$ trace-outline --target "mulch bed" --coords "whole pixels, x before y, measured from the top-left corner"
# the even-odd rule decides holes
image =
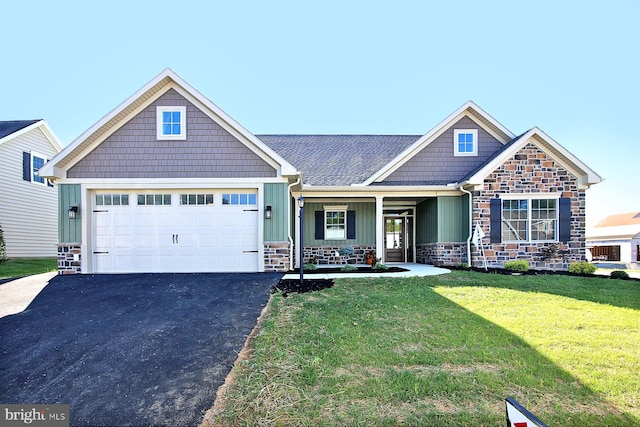
[[[288,293],[303,293],[322,290],[334,286],[334,279],[303,279],[302,283],[299,279],[281,279],[278,283],[271,288],[271,293],[281,292],[283,297],[287,297]]]
[[[271,293],[281,292],[284,297],[291,293],[302,293],[316,291],[332,287],[334,283],[334,279],[303,278],[302,282],[298,279],[282,279],[275,285],[271,289]],[[399,267],[390,267],[386,270],[380,269],[373,269],[370,267],[357,267],[357,270],[346,271],[342,271],[340,267],[320,268],[316,270],[307,270],[303,272],[305,277],[321,274],[336,273],[382,273],[403,272],[409,270]],[[292,271],[288,273],[294,274],[299,273],[298,271]]]

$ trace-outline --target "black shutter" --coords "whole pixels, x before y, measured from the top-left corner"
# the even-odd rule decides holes
[[[502,203],[501,199],[490,199],[490,243],[501,243],[502,212]]]
[[[315,211],[315,239],[318,240],[324,240],[324,211]]]
[[[347,210],[346,231],[347,239],[355,239],[356,237],[356,211],[350,210],[348,212]]]
[[[559,241],[564,242],[568,242],[571,238],[571,198],[559,198]]]
[[[27,181],[31,181],[31,156],[29,152],[23,152],[23,180]]]

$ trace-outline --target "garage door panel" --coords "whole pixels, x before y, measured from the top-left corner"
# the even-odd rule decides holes
[[[94,272],[179,272],[258,271],[258,231],[259,213],[250,206],[224,205],[179,205],[181,199],[179,193],[172,193],[173,205],[137,205],[134,190],[128,199],[132,202],[127,206],[111,206],[99,214],[95,214],[93,227],[94,251],[107,253],[94,254]]]

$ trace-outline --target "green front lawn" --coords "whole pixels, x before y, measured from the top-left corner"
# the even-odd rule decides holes
[[[25,276],[49,272],[57,270],[57,258],[13,258],[1,263],[0,264],[0,279]]]
[[[249,359],[240,364],[234,385],[230,388],[216,422],[226,425],[350,425],[496,426],[505,424],[504,398],[512,396],[549,425],[557,426],[583,426],[587,425],[640,426],[640,282],[563,276],[508,276],[467,272],[453,272],[447,275],[424,278],[392,279],[337,279],[335,287],[318,292],[273,298]]]

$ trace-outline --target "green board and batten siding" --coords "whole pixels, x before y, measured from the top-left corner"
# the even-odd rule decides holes
[[[264,242],[284,242],[288,241],[287,213],[288,205],[288,188],[286,183],[266,183],[264,186],[264,206],[272,206],[272,218],[264,220]]]
[[[58,218],[59,224],[58,230],[59,238],[59,243],[80,243],[82,238],[81,232],[82,216],[86,213],[81,210],[78,213],[76,219],[68,219],[68,210],[70,206],[81,206],[81,186],[78,184],[61,184],[58,186],[59,208]]]
[[[325,245],[375,245],[375,203],[367,202],[343,202],[337,201],[335,202],[316,203],[310,202],[305,202],[304,209],[304,246]],[[338,205],[346,205],[348,206],[348,210],[356,212],[356,238],[343,240],[315,240],[315,212],[324,210],[323,206]]]
[[[459,242],[466,241],[469,235],[469,203],[467,194],[462,196],[439,196],[433,199],[429,199],[419,205],[417,211],[417,244],[422,244],[440,242]]]

